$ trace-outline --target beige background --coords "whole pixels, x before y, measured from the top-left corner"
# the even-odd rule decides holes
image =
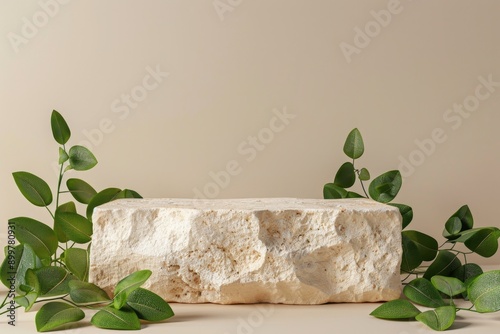
[[[4,246],[7,218],[24,215],[47,220],[46,211],[34,208],[19,195],[10,173],[27,169],[56,185],[53,163],[57,158],[57,148],[50,131],[50,112],[55,108],[65,116],[73,132],[70,145],[87,140],[100,163],[93,171],[68,175],[89,180],[98,190],[111,186],[134,188],[146,197],[195,197],[195,190],[212,189],[208,194],[220,198],[243,197],[294,197],[321,198],[323,184],[332,180],[337,169],[346,159],[341,150],[346,134],[356,126],[364,135],[367,150],[358,167],[368,167],[373,176],[400,166],[402,159],[416,161],[413,173],[405,172],[404,185],[397,201],[414,206],[415,220],[412,227],[439,237],[445,220],[464,203],[470,204],[478,226],[500,226],[497,207],[500,163],[498,127],[499,122],[500,86],[479,89],[480,101],[474,98],[480,77],[500,82],[500,3],[496,1],[377,1],[219,0],[191,1],[58,1],[58,7],[47,7],[53,18],[44,13],[38,1],[1,1],[0,6],[0,99],[1,103],[0,180],[0,237]],[[270,140],[269,124],[276,112],[285,110],[296,117]],[[211,174],[225,169],[229,161],[237,161],[239,168],[223,186],[213,187]],[[447,110],[457,104],[480,102],[466,118]],[[159,84],[147,80],[148,91],[141,87],[149,69],[169,73]],[[249,136],[259,136],[268,142],[251,154]],[[136,93],[137,106],[127,109],[121,99],[123,94]],[[421,153],[415,141],[426,141],[429,154]],[[499,255],[480,262],[499,263]],[[434,144],[430,143],[434,131],[441,132]],[[372,37],[358,37],[366,27]],[[342,46],[354,52],[346,58]],[[36,22],[35,31],[28,27]]]

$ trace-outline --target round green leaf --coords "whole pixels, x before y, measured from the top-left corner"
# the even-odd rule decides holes
[[[69,150],[69,160],[70,166],[74,169],[78,171],[83,171],[88,170],[92,168],[97,164],[97,160],[93,154],[86,148],[82,146],[76,145]]]
[[[368,181],[370,179],[370,175],[369,171],[365,168],[362,168],[360,171],[359,175],[359,179],[362,181]]]
[[[59,164],[63,164],[64,162],[68,161],[69,157],[65,150],[63,148],[59,148]]]
[[[26,312],[30,310],[39,296],[40,286],[38,279],[33,269],[28,269],[25,274],[25,286],[29,288],[26,294],[19,296],[15,297],[16,302],[20,305],[24,307]]]
[[[348,194],[348,192],[344,189],[332,183],[328,183],[324,185],[323,191],[324,199],[339,199],[346,198]]]
[[[20,191],[27,200],[36,206],[43,207],[47,206],[51,204],[53,199],[51,190],[47,183],[36,175],[26,172],[14,172],[13,175],[16,184]]]
[[[11,285],[11,281],[13,274],[11,273],[17,273],[18,269],[24,250],[24,245],[20,244],[12,248],[6,247],[6,255],[4,259],[0,268],[0,276],[2,284],[10,290]]]
[[[414,318],[421,313],[412,303],[407,300],[403,299],[397,299],[385,303],[380,306],[373,311],[370,315],[378,318],[385,319],[410,319]]]
[[[491,257],[497,252],[498,248],[498,234],[497,236],[498,228],[481,228],[463,243],[467,248],[476,253],[484,257]]]
[[[89,259],[89,254],[86,249],[74,248],[69,248],[64,252],[62,256],[67,267],[70,272],[81,281],[88,281],[89,267],[90,266]]]
[[[17,217],[9,220],[9,224],[14,224],[16,231],[16,237],[19,242],[25,244],[29,244],[40,259],[50,258],[56,251],[58,246],[58,241],[54,231],[48,226],[36,220],[25,217]]]
[[[91,283],[84,282],[76,280],[69,281],[70,294],[71,298],[75,303],[84,305],[85,304],[92,304],[109,302],[110,299],[106,292],[97,286]]]
[[[59,242],[64,243],[68,242],[70,240],[69,239],[66,235],[62,229],[60,225],[60,221],[56,220],[54,220],[54,231],[56,235]],[[59,206],[56,210],[56,218],[60,213],[65,212],[70,212],[75,213],[77,212],[75,203],[73,202],[69,202]]]
[[[51,115],[51,125],[53,136],[57,143],[64,145],[70,139],[71,133],[70,129],[65,120],[61,114],[55,110],[54,109]]]
[[[17,292],[23,290],[19,288],[24,285],[29,287],[29,284],[26,277],[27,273],[30,269],[36,269],[42,267],[41,261],[36,255],[32,247],[28,244],[24,244],[22,253],[17,269],[15,276],[15,284]]]
[[[143,198],[142,196],[135,191],[133,190],[127,189],[125,189],[121,191],[113,198],[116,199],[130,198],[132,199],[134,198],[139,199]]]
[[[105,329],[126,330],[137,330],[141,329],[140,321],[137,315],[134,311],[127,307],[118,310],[112,307],[106,307],[98,312],[92,317],[91,322],[94,326]]]
[[[474,263],[468,263],[461,266],[455,270],[451,273],[451,276],[456,278],[460,280],[465,283],[468,280],[476,277],[483,273],[483,271],[480,266]]]
[[[169,318],[175,315],[167,302],[162,298],[156,294],[146,289],[138,288],[130,293],[127,300],[127,304],[136,312],[140,319],[151,321],[161,321]]]
[[[70,273],[61,267],[50,266],[52,267],[46,267],[40,268],[35,271],[40,285],[40,296],[47,297],[64,295],[69,293],[69,288],[68,284],[70,281],[75,279]]]
[[[417,246],[422,260],[427,261],[432,261],[436,257],[438,250],[439,246],[437,241],[433,238],[423,233],[416,231],[411,230],[407,231],[403,231],[402,234],[407,237],[414,242]]]
[[[443,232],[443,236],[451,240],[456,239],[456,235],[461,232],[469,230],[473,228],[474,223],[472,213],[467,205],[464,205],[454,213],[447,221],[445,225],[445,228]]]
[[[402,178],[400,172],[396,170],[394,170],[385,173],[375,178],[370,184],[369,189],[369,193],[372,198],[378,202],[387,203],[391,201],[395,198],[399,191],[401,187],[402,183]]]
[[[500,270],[496,270],[483,273],[473,280],[468,287],[468,296],[470,301],[474,304],[476,311],[483,313],[500,311]]]
[[[457,254],[454,254],[449,251],[445,250],[440,250],[436,258],[428,268],[425,273],[423,277],[429,280],[435,275],[448,276],[455,270],[461,266],[461,261],[457,258]]]
[[[346,155],[352,159],[357,159],[363,155],[364,151],[364,144],[360,131],[356,128],[349,133],[347,137],[344,145],[343,150]]]
[[[456,310],[454,306],[443,306],[435,309],[424,312],[416,316],[417,320],[423,323],[432,329],[438,331],[443,331],[451,327],[455,320],[456,316]]]
[[[91,200],[97,193],[95,189],[86,182],[80,179],[72,178],[67,180],[66,184],[68,189],[76,200],[81,203],[85,204],[89,204]]]
[[[443,232],[443,234],[447,233],[446,236],[453,236],[459,233],[462,229],[462,224],[461,220],[457,217],[450,217],[445,224],[445,232]]]
[[[347,198],[365,198],[365,197],[355,192],[348,191],[346,197]]]
[[[339,169],[335,175],[334,184],[342,188],[349,188],[354,185],[356,178],[354,167],[352,163],[350,162],[345,162]]]
[[[91,221],[92,221],[92,216],[94,208],[101,205],[109,202],[115,199],[117,195],[121,192],[121,189],[115,188],[107,188],[96,194],[90,201],[87,207],[86,214],[87,218]]]
[[[431,282],[436,289],[448,296],[452,297],[456,295],[460,294],[466,291],[466,287],[464,283],[458,279],[453,277],[448,277],[436,275],[431,278]]]
[[[403,292],[406,297],[410,300],[420,305],[433,308],[446,305],[438,290],[433,286],[431,282],[424,278],[418,278],[413,280],[408,284],[404,287]]]
[[[411,222],[413,219],[413,211],[411,207],[407,205],[403,204],[391,203],[387,203],[390,205],[398,208],[402,217],[403,221],[402,225],[402,229],[406,228]]]
[[[128,297],[131,292],[138,288],[145,283],[152,273],[150,270],[141,270],[133,273],[121,280],[116,286],[114,291],[114,295],[113,304],[116,309],[121,309],[126,303]]]
[[[65,303],[59,302],[49,302],[41,307],[36,315],[35,320],[37,331],[42,332],[46,332],[51,331],[69,323],[76,322],[82,320],[85,316],[84,312],[80,309],[71,305]]]
[[[70,212],[56,212],[55,219],[55,223],[65,236],[70,240],[80,244],[83,244],[91,241],[92,231],[92,224],[89,220],[82,216],[76,213]]]
[[[402,245],[403,253],[402,257],[401,270],[404,272],[410,273],[414,269],[418,267],[423,261],[421,256],[417,245],[410,239],[404,235],[402,235]]]

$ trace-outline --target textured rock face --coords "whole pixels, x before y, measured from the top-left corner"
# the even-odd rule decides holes
[[[267,199],[205,200],[171,199],[119,200],[100,206],[93,212],[94,232],[91,256],[90,280],[109,292],[120,279],[136,270],[149,269],[154,272],[145,287],[150,288],[168,301],[190,303],[255,303],[318,304],[330,302],[371,302],[399,298],[401,291],[399,268],[401,259],[401,217],[397,208],[364,199],[330,200],[275,198]]]

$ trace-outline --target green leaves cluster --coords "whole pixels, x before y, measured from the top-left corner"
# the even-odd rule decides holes
[[[151,274],[147,269],[131,274],[118,283],[115,289],[115,299],[110,299],[105,291],[91,283],[75,280],[70,280],[63,291],[58,291],[66,296],[61,298],[62,302],[49,302],[43,305],[35,317],[36,326],[39,333],[61,328],[61,326],[80,321],[85,318],[85,314],[80,307],[85,306],[100,310],[92,317],[91,322],[94,326],[105,329],[134,330],[142,329],[140,320],[155,322],[165,320],[173,316],[174,314],[168,303],[151,291],[139,288]],[[69,295],[71,300],[64,299]]]
[[[59,175],[54,193],[45,180],[25,170],[13,173],[14,180],[22,195],[33,205],[45,208],[50,214],[51,225],[29,217],[16,217],[9,220],[9,225],[13,226],[18,245],[8,245],[5,250],[6,257],[0,268],[0,279],[5,286],[11,288],[11,272],[16,272],[14,283],[18,307],[24,307],[28,312],[37,302],[52,301],[43,305],[36,315],[36,326],[38,331],[42,332],[54,330],[68,323],[81,320],[85,316],[80,307],[102,306],[91,321],[97,327],[120,329],[140,329],[139,319],[154,321],[164,320],[174,315],[166,302],[154,293],[139,287],[151,276],[151,271],[139,271],[127,277],[116,286],[114,299],[110,300],[107,294],[98,287],[88,282],[89,274],[89,260],[93,229],[92,216],[95,207],[119,198],[142,198],[137,192],[128,189],[108,188],[98,192],[86,182],[78,178],[68,178],[65,183],[67,190],[62,188],[66,174],[71,171],[86,171],[96,166],[97,160],[90,150],[82,146],[76,145],[67,149],[66,145],[71,137],[71,132],[67,123],[60,113],[53,111],[51,117],[52,134],[59,146]],[[60,205],[60,200],[63,195],[70,195],[74,198]],[[84,215],[77,213],[77,202],[84,206]],[[0,305],[0,309],[7,306],[6,300]],[[84,244],[85,248],[75,247]]]
[[[500,271],[483,273],[479,265],[467,262],[467,255],[474,253],[484,257],[491,257],[497,252],[500,230],[496,227],[488,227],[474,228],[474,219],[470,209],[466,204],[459,208],[444,224],[443,235],[445,242],[440,246],[435,238],[418,231],[405,229],[413,221],[413,209],[405,204],[392,203],[399,192],[402,184],[401,172],[395,170],[384,173],[372,180],[366,193],[365,181],[370,180],[370,174],[366,168],[356,169],[355,164],[357,159],[363,155],[365,146],[359,129],[353,129],[349,134],[344,145],[344,152],[352,161],[343,163],[338,170],[332,183],[327,183],[323,188],[324,199],[335,199],[365,197],[397,207],[402,215],[402,246],[403,252],[400,272],[407,275],[403,282],[405,286],[403,292],[407,299],[394,300],[378,307],[371,315],[385,319],[415,319],[436,330],[445,330],[453,324],[457,311],[462,309],[455,307],[453,300],[457,298],[466,298],[472,303],[471,308],[478,312],[492,312],[500,310]],[[364,195],[349,190],[358,179]],[[421,313],[411,302],[435,309]],[[408,283],[405,283],[409,277],[417,277]]]

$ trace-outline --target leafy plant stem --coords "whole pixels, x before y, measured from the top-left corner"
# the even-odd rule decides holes
[[[9,309],[1,313],[0,314],[1,315],[5,314],[11,311],[13,309]],[[20,305],[17,305],[14,309],[17,309],[23,306]]]

